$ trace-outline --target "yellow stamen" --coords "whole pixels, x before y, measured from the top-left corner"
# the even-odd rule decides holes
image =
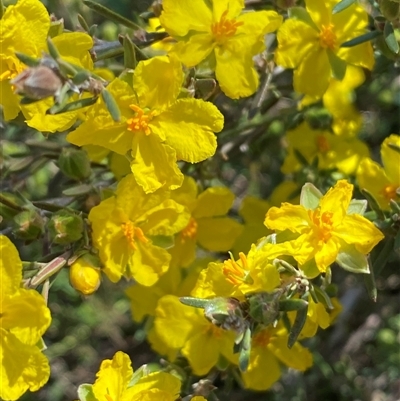
[[[197,233],[197,229],[198,225],[196,221],[192,216],[187,226],[182,230],[181,234],[181,238],[183,242],[189,239],[193,239],[196,237]]]
[[[105,397],[107,401],[113,401],[113,400],[109,394],[104,394]]]
[[[313,210],[308,210],[308,214],[310,219],[313,223],[317,233],[317,235],[320,241],[326,242],[330,239],[332,235],[331,233],[333,224],[332,220],[333,214],[332,212],[324,212],[321,216],[320,208]]]
[[[226,280],[234,285],[239,285],[250,280],[249,271],[248,266],[247,259],[244,253],[240,252],[239,256],[241,263],[241,265],[237,262],[231,256],[231,259],[224,261],[223,273],[226,277]]]
[[[388,201],[392,199],[396,199],[397,196],[397,192],[396,192],[398,188],[396,185],[390,184],[386,186],[385,186],[383,190],[382,191],[384,196]]]
[[[330,149],[330,145],[326,137],[322,135],[318,135],[316,139],[317,147],[319,152],[321,153],[325,153],[329,151]]]
[[[324,48],[328,48],[332,50],[336,47],[337,38],[335,33],[333,29],[334,25],[332,24],[328,24],[330,25],[322,25],[322,28],[319,37],[320,46]]]
[[[224,42],[235,34],[238,27],[245,23],[242,21],[238,22],[233,19],[227,19],[228,9],[222,15],[219,21],[212,24],[211,29],[215,39],[219,44]]]
[[[0,81],[8,79],[10,79],[12,74],[10,70],[8,70],[4,71],[1,75],[0,73]]]
[[[128,242],[128,243],[133,250],[137,249],[136,245],[136,241],[139,241],[143,243],[147,243],[148,241],[143,232],[140,228],[134,226],[134,225],[131,221],[127,221],[127,222],[121,224],[122,231]]]
[[[152,119],[156,113],[155,111],[150,111],[144,110],[137,105],[131,104],[129,107],[136,113],[135,117],[130,118],[127,120],[128,130],[131,131],[143,131],[147,135],[151,134],[151,130],[148,124]]]

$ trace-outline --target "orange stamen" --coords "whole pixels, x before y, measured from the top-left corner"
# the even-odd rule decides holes
[[[393,185],[394,184],[390,184],[386,186],[385,186],[383,190],[382,191],[384,196],[388,201],[392,199],[396,199],[397,195],[397,186]]]
[[[181,233],[181,237],[182,241],[185,241],[189,239],[193,239],[196,238],[198,225],[196,221],[192,216],[187,226],[183,229]]]
[[[269,343],[271,339],[271,335],[269,330],[268,329],[264,329],[255,334],[252,340],[254,346],[262,347],[262,348],[266,347]]]
[[[212,24],[211,29],[215,39],[219,44],[224,42],[235,34],[238,27],[245,23],[242,21],[238,22],[233,19],[227,19],[228,9],[222,15],[219,21]]]
[[[320,213],[320,208],[313,210],[308,210],[308,214],[310,219],[313,223],[318,237],[320,241],[326,242],[330,239],[332,235],[331,233],[333,224],[332,220],[333,214],[332,212],[328,212]]]
[[[318,135],[316,139],[317,147],[319,151],[319,152],[324,153],[328,152],[330,149],[330,145],[326,137],[322,135]]]
[[[332,24],[328,24],[330,25],[322,25],[322,28],[319,37],[320,46],[324,48],[328,48],[332,50],[336,47],[337,38],[335,32],[333,31],[334,25]]]
[[[128,242],[128,243],[133,250],[137,249],[136,245],[136,241],[139,241],[143,243],[147,243],[148,241],[143,232],[140,228],[134,226],[134,224],[130,221],[124,223],[122,223],[121,226],[123,233],[126,238]]]
[[[249,275],[249,270],[248,266],[247,259],[244,253],[240,252],[239,256],[241,264],[237,263],[231,256],[231,259],[224,261],[223,273],[226,277],[227,281],[234,285],[239,285],[244,282],[248,282],[252,281]]]
[[[135,117],[130,118],[127,120],[128,130],[131,131],[143,131],[147,135],[151,134],[151,130],[148,124],[156,114],[155,111],[149,111],[144,110],[137,105],[131,104],[129,107],[136,113]]]

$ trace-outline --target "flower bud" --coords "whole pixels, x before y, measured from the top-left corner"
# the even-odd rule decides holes
[[[95,292],[99,288],[101,281],[101,270],[97,267],[100,263],[98,259],[94,256],[90,254],[85,254],[77,259],[73,262],[70,268],[70,283],[73,288],[85,295],[89,295]]]
[[[86,153],[84,150],[71,148],[64,148],[61,153],[58,160],[58,165],[60,169],[67,177],[80,181],[90,176],[91,173],[90,162]]]
[[[14,216],[14,221],[15,225],[14,234],[19,238],[26,240],[32,240],[38,238],[44,231],[44,222],[42,217],[33,209],[29,209],[21,212]]]
[[[25,96],[31,99],[35,99],[40,100],[52,96],[57,96],[62,88],[63,84],[61,79],[53,70],[48,67],[43,65],[38,65],[40,66],[25,69],[25,70],[9,82],[15,86],[15,93]]]
[[[283,292],[282,290],[278,289],[271,293],[264,292],[255,294],[248,296],[249,310],[249,314],[252,319],[256,322],[266,326],[274,322],[278,318],[279,314],[279,300]]]
[[[386,19],[390,21],[394,21],[398,19],[400,15],[400,3],[397,2],[392,0],[380,0],[379,3],[379,7],[382,14]]]
[[[51,218],[48,227],[50,235],[54,243],[61,244],[66,244],[77,241],[82,237],[83,227],[83,222],[81,217],[71,212],[63,210],[54,214]]]

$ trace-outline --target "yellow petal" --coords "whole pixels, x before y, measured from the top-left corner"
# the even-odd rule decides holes
[[[352,197],[353,189],[353,185],[349,183],[345,180],[339,180],[334,187],[330,188],[326,194],[320,199],[321,216],[326,212],[332,215],[331,219],[334,226],[340,224],[346,213]]]
[[[195,34],[189,37],[187,41],[181,41],[176,44],[172,49],[171,53],[176,55],[182,63],[188,67],[194,67],[202,61],[206,59],[212,52],[214,50],[215,44],[213,37],[210,33],[198,33],[200,34]]]
[[[241,12],[244,7],[244,0],[212,0],[213,15],[214,21],[219,21],[222,15],[225,11],[229,11],[228,12],[225,18],[232,19],[238,16]]]
[[[17,117],[20,110],[19,97],[15,95],[9,82],[9,80],[0,81],[0,103],[3,107],[5,121],[10,121]]]
[[[138,103],[141,108],[149,108],[159,110],[159,111],[166,108],[175,101],[180,91],[184,77],[181,64],[177,58],[173,56],[162,56],[154,57],[148,60],[139,62],[135,70],[134,75],[133,89],[137,95]]]
[[[381,152],[382,162],[384,166],[386,174],[389,179],[394,186],[400,187],[400,153],[397,151],[392,149],[387,145],[391,144],[396,145],[400,148],[400,136],[393,134],[385,139],[381,147]]]
[[[13,295],[19,288],[21,284],[22,278],[22,263],[19,257],[18,251],[12,242],[5,235],[0,235],[0,266],[1,288],[1,297],[4,297],[8,295]]]
[[[193,211],[193,215],[196,219],[198,218],[220,216],[227,214],[229,210],[232,206],[235,196],[228,188],[222,187],[213,187],[205,190],[199,195],[195,209]]]
[[[281,208],[273,207],[268,210],[264,224],[269,228],[275,230],[283,231],[287,229],[293,232],[301,233],[302,232],[309,227],[310,223],[309,217],[306,210],[303,206],[297,205],[292,205],[288,203],[283,203]]]
[[[131,366],[131,362],[128,355],[120,351],[117,351],[112,360],[103,360],[96,376],[96,380],[93,386],[93,392],[97,400],[100,401],[121,400],[124,393],[125,392],[133,374],[133,370]]]
[[[166,138],[166,143],[176,151],[177,160],[182,160],[193,163],[202,161],[214,155],[217,145],[216,136],[213,134],[222,130],[224,120],[222,115],[213,104],[197,99],[180,99],[152,121],[151,126],[154,133],[165,132]]]
[[[163,3],[163,11],[160,17],[160,23],[171,36],[184,36],[190,32],[188,31],[194,31],[207,32],[211,31],[212,17],[211,9],[206,5],[207,3],[203,0],[192,0],[189,2],[185,0],[165,0]]]
[[[1,362],[0,383],[0,397],[5,400],[16,400],[29,389],[31,391],[36,391],[44,385],[48,380],[50,373],[50,367],[47,359],[40,351],[38,347],[34,346],[29,346],[20,342],[14,335],[1,328],[0,331],[0,356]]]
[[[330,24],[332,16],[332,8],[335,4],[335,0],[329,0],[322,2],[315,0],[307,0],[306,5],[306,9],[314,23],[319,27]]]

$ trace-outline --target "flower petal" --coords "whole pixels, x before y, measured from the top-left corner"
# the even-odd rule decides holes
[[[274,230],[283,231],[287,229],[293,232],[300,233],[304,231],[309,227],[310,223],[309,217],[306,210],[303,206],[297,205],[293,205],[289,203],[282,203],[281,208],[273,207],[268,210],[264,224],[269,228]]]
[[[211,54],[214,49],[215,45],[214,40],[212,35],[208,33],[201,33],[190,36],[188,40],[178,42],[172,49],[171,54],[176,54],[176,55],[182,63],[188,67],[193,67],[197,65],[204,60]]]
[[[400,154],[397,150],[391,149],[388,145],[392,144],[400,147],[400,136],[393,134],[386,138],[381,147],[381,152],[382,162],[384,166],[386,174],[392,183],[398,187],[400,187]]]
[[[228,213],[229,209],[232,207],[235,197],[233,193],[227,188],[223,187],[211,187],[202,192],[198,197],[196,205],[193,211],[193,215],[196,219],[201,218],[207,217],[222,216]]]
[[[17,250],[13,243],[4,235],[0,235],[0,266],[1,288],[2,293],[1,296],[4,297],[7,295],[13,295],[19,288],[21,284],[22,278],[22,264]]]
[[[244,0],[212,0],[213,16],[214,22],[219,21],[222,15],[225,11],[229,11],[228,12],[225,18],[232,19],[238,16],[241,12],[244,7]]]

